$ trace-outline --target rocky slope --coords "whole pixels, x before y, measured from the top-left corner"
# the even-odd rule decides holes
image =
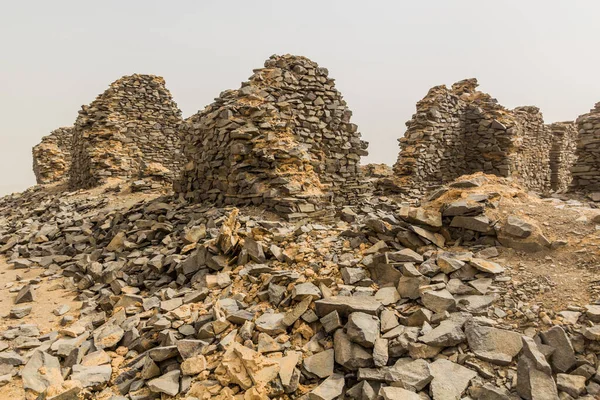
[[[288,222],[258,207],[237,208],[185,203],[157,183],[115,181],[90,191],[66,192],[62,186],[42,186],[0,199],[1,307],[5,317],[0,325],[0,393],[4,398],[53,399],[286,399],[543,399],[598,398],[600,394],[600,283],[597,278],[600,213],[584,200],[540,199],[499,178],[479,174],[461,178],[413,205],[391,197],[370,197],[358,205],[341,208],[334,219]]]

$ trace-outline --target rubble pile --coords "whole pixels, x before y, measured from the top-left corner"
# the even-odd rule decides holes
[[[49,194],[38,188],[0,199],[0,251],[15,269],[40,269],[40,277],[14,281],[15,304],[9,317],[15,322],[1,333],[0,382],[10,382],[20,375],[28,398],[68,399],[80,396],[97,399],[271,399],[458,399],[467,396],[473,399],[592,399],[600,395],[600,304],[584,304],[559,313],[529,305],[526,291],[511,280],[512,270],[498,254],[505,236],[518,243],[540,234],[533,222],[515,218],[505,221],[494,216],[502,201],[487,185],[492,178],[480,174],[460,179],[430,195],[419,207],[383,197],[370,197],[353,206],[344,206],[335,221],[324,223],[306,221],[290,222],[258,207],[237,208],[185,203],[170,195],[119,206],[115,187],[100,193]],[[35,325],[23,322],[36,299],[36,287],[49,280],[74,289],[83,306],[74,314],[59,306],[54,315],[64,315],[60,327],[44,333]],[[506,186],[503,193],[521,189]]]
[[[414,191],[417,195],[426,190],[445,184],[462,175],[482,172],[504,177],[513,177],[530,190],[547,191],[551,186],[550,150],[553,144],[553,136],[549,127],[545,125],[539,109],[535,107],[518,107],[513,110],[506,109],[489,95],[476,90],[477,79],[467,79],[456,83],[449,89],[443,85],[432,88],[424,99],[417,103],[417,112],[407,124],[406,134],[399,140],[401,149],[398,160],[394,167],[396,180],[385,179],[381,185],[395,187],[395,191],[407,192]],[[570,178],[563,173],[565,181],[556,186],[565,186]],[[566,165],[559,168],[566,171],[570,166]]]
[[[72,161],[69,173],[69,184],[72,189],[88,188],[102,184],[108,178],[126,178],[150,176],[170,181],[178,174],[182,161],[178,131],[181,120],[181,113],[165,85],[164,78],[156,76],[135,74],[123,77],[112,83],[109,89],[95,99],[90,105],[82,106],[73,129]]]
[[[575,190],[589,192],[600,192],[600,103],[596,103],[595,108],[588,113],[580,116],[576,122],[579,135],[576,153],[577,159],[571,170],[573,177],[573,183],[572,185]]]
[[[551,189],[558,192],[563,192],[569,189],[572,180],[571,169],[577,159],[576,153],[578,134],[577,128],[573,122],[559,122],[548,125],[551,131],[553,136],[550,154],[551,182]]]
[[[61,127],[51,132],[50,135],[44,136],[39,144],[32,148],[33,162],[33,170],[38,184],[46,184],[60,181],[67,178],[68,171],[70,167],[71,159],[72,133],[72,127]]]
[[[329,76],[329,71],[304,57],[284,55],[271,57],[237,90],[225,90],[215,102],[185,121],[182,127],[183,151],[188,161],[183,171],[182,179],[175,189],[194,201],[210,200],[216,204],[255,205],[263,204],[292,219],[314,215],[330,203],[341,204],[360,198],[369,188],[362,184],[359,163],[361,156],[366,155],[367,142],[361,141],[357,126],[350,122],[351,112]]]

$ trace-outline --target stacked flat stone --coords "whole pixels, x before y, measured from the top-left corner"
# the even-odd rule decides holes
[[[32,148],[33,160],[33,170],[38,184],[47,184],[57,182],[67,178],[67,174],[71,163],[72,127],[62,127],[53,131],[48,135],[43,137],[41,142]]]
[[[218,204],[263,204],[291,218],[308,216],[333,203],[345,203],[364,195],[368,186],[362,184],[359,165],[360,157],[367,154],[367,143],[361,140],[357,126],[349,121],[352,113],[335,87],[334,80],[328,77],[328,70],[302,56],[272,56],[237,90],[225,91],[210,105],[185,121],[182,127],[183,151],[188,161],[176,190],[185,194],[188,199],[195,201],[209,200]]]
[[[571,121],[567,122],[559,122],[548,125],[553,135],[550,153],[551,185],[552,190],[563,192],[568,189],[572,181],[571,168],[574,164],[577,158],[575,154],[577,146],[577,139],[578,135],[577,128],[574,122]]]
[[[82,107],[73,130],[73,146],[72,163],[69,174],[70,186],[75,189],[92,187],[102,183],[108,178],[116,177],[123,178],[154,176],[164,179],[172,179],[178,175],[182,160],[178,132],[181,121],[181,113],[165,85],[164,79],[159,76],[134,74],[130,76],[126,76],[112,83],[109,89],[95,99],[90,105]]]
[[[552,139],[550,129],[544,125],[542,115],[536,107],[519,107],[513,110],[506,109],[489,95],[476,90],[478,84],[476,79],[467,79],[455,83],[450,90],[444,85],[432,88],[424,99],[417,103],[417,112],[407,124],[408,129],[404,137],[399,139],[401,151],[394,169],[395,173],[407,187],[417,187],[425,189],[442,185],[462,175],[481,171],[504,177],[513,177],[530,189],[545,191],[550,188],[550,168],[549,155]]]
[[[572,168],[573,181],[572,185],[575,190],[579,190],[587,192],[596,192],[600,191],[600,102],[595,104],[595,108],[588,113],[579,117],[576,122],[579,135],[576,149],[577,160],[575,164]]]

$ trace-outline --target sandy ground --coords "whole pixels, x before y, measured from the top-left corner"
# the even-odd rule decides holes
[[[42,334],[59,328],[62,317],[53,314],[53,310],[64,304],[68,305],[71,309],[66,315],[77,315],[81,307],[82,302],[75,300],[77,293],[62,289],[53,289],[62,284],[63,278],[57,279],[44,278],[38,285],[35,291],[35,301],[31,303],[33,309],[29,315],[21,319],[13,319],[7,318],[13,305],[16,294],[9,291],[10,287],[18,286],[17,277],[21,277],[23,281],[37,277],[45,270],[40,268],[26,270],[22,269],[15,270],[8,264],[4,258],[0,257],[0,317],[0,332],[11,326],[26,324],[36,324]],[[0,388],[0,400],[9,399],[17,400],[24,399],[25,395],[20,378],[15,377],[11,383]]]

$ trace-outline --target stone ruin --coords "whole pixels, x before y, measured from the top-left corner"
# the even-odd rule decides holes
[[[67,174],[69,170],[71,162],[72,127],[62,127],[53,131],[48,135],[43,137],[41,142],[32,149],[33,157],[33,170],[38,184],[47,184],[57,182],[67,178]]]
[[[600,191],[600,103],[596,103],[594,108],[588,113],[580,116],[576,121],[579,137],[576,153],[577,160],[571,170],[573,177],[573,189],[589,192],[596,192]]]
[[[550,151],[551,187],[552,191],[563,192],[568,190],[571,184],[572,178],[571,169],[577,158],[576,153],[578,134],[577,129],[574,123],[570,122],[559,122],[548,125],[552,135],[552,145]]]
[[[177,191],[185,194],[186,198],[196,201],[209,200],[217,204],[263,204],[291,218],[309,215],[332,203],[352,201],[366,192],[366,185],[361,185],[360,157],[367,154],[367,143],[361,140],[357,126],[350,122],[351,113],[326,70],[305,57],[284,55],[271,57],[237,90],[225,90],[215,102],[185,121],[182,127],[183,151],[189,162],[184,168],[181,181],[176,186]]]
[[[151,176],[169,180],[178,175],[181,163],[180,146],[178,131],[181,121],[181,113],[165,85],[164,79],[159,76],[134,74],[130,76],[126,76],[112,83],[109,89],[99,96],[89,106],[82,106],[73,129],[72,163],[69,174],[69,185],[75,189],[93,187],[112,177],[127,178],[143,176]]]
[[[573,160],[573,136],[571,128],[562,131],[557,124],[554,128],[544,124],[542,115],[537,107],[518,107],[510,111],[502,106],[491,96],[476,90],[477,79],[468,79],[455,83],[449,90],[445,85],[433,87],[424,99],[417,103],[417,112],[407,124],[408,129],[404,137],[399,139],[401,150],[398,160],[394,167],[396,176],[400,178],[400,184],[409,187],[436,187],[463,175],[478,172],[488,173],[503,177],[513,177],[529,189],[541,191],[566,187],[570,179],[567,172]],[[560,157],[550,152],[556,147],[567,153]]]

